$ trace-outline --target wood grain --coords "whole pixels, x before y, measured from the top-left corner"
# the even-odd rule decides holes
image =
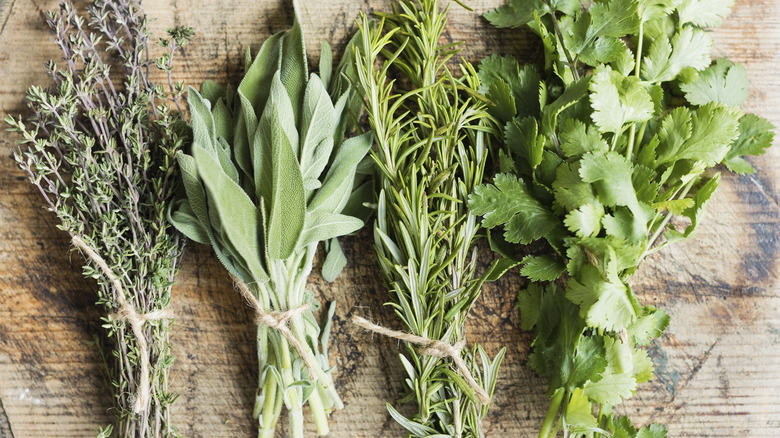
[[[759,172],[752,176],[726,176],[696,239],[648,258],[632,283],[644,302],[668,309],[674,318],[669,331],[649,349],[658,369],[658,378],[640,387],[637,396],[620,409],[640,423],[656,421],[668,424],[671,437],[780,437],[780,292],[778,284],[780,149],[753,160]],[[41,200],[9,158],[15,137],[4,132],[0,136],[0,382],[0,437],[85,437],[111,421],[111,399],[106,390],[97,350],[88,343],[99,329],[93,284],[81,278],[78,258],[69,258],[67,236],[56,230],[54,218],[41,208]],[[255,436],[249,411],[257,378],[251,314],[214,257],[204,248],[193,244],[187,250],[172,306],[178,317],[172,334],[177,359],[172,375],[174,390],[182,395],[173,411],[182,433],[190,437]],[[332,358],[346,408],[332,416],[332,437],[395,437],[404,435],[386,413],[384,402],[395,400],[402,376],[397,357],[400,351],[397,342],[372,336],[346,323],[353,313],[368,316],[393,328],[399,325],[382,303],[386,300],[367,231],[345,244],[350,264],[336,283],[329,284],[315,275],[309,285],[324,301],[336,300],[338,307],[332,334]],[[224,82],[240,79],[244,47],[257,48],[264,38],[289,26],[291,18],[286,1],[145,0],[155,32],[174,24],[191,24],[199,32],[179,64],[177,76],[194,85],[208,79]],[[529,335],[520,330],[513,297],[522,280],[514,272],[499,283],[487,286],[468,325],[469,340],[482,343],[492,355],[504,345],[509,347],[488,421],[488,436],[535,436],[547,406],[544,382],[523,366],[529,351]],[[746,64],[754,93],[747,108],[780,125],[780,4],[775,0],[738,0],[724,26],[713,33],[717,53]],[[20,113],[26,87],[46,82],[41,63],[57,54],[42,25],[41,12],[56,7],[56,0],[0,0],[0,114]],[[490,51],[515,55],[524,61],[539,58],[539,46],[527,32],[493,30],[476,14],[453,8],[447,37],[467,41],[463,55],[474,62]],[[358,10],[386,9],[388,1],[311,0],[304,3],[302,19],[313,63],[322,37],[338,48],[346,42]],[[477,0],[470,2],[479,14],[500,4],[504,0]],[[483,251],[484,264],[493,257]]]

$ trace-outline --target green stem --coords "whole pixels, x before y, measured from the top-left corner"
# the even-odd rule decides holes
[[[635,66],[635,75],[638,79],[640,76],[644,37],[643,34],[643,28],[644,22],[640,22],[639,33]],[[634,146],[636,139],[636,124],[632,124],[630,131],[628,144],[626,154],[627,161],[632,161],[632,155]],[[642,130],[642,136],[644,131],[644,126]]]
[[[655,243],[660,237],[671,219],[672,215],[671,212],[665,216],[663,221],[659,225],[654,232],[652,236],[649,240],[645,250],[636,263],[638,264],[649,254],[653,252],[652,248]],[[692,178],[690,182],[686,185],[676,198],[677,199],[681,199],[685,198],[692,187],[696,180],[695,178]]]
[[[552,11],[550,15],[552,19],[553,24],[560,43],[561,50],[565,55],[571,71],[575,82],[580,79],[579,73],[577,71],[575,62],[572,58],[570,52],[566,48],[564,43],[563,36],[558,23],[557,18],[555,14],[555,9],[551,6],[549,1],[546,2],[551,11]]]
[[[553,430],[556,418],[562,402],[566,393],[566,391],[562,389],[557,390],[552,399],[551,404],[544,422],[539,434],[539,438],[549,438]]]

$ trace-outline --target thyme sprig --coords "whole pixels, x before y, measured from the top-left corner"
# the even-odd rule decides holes
[[[372,155],[379,170],[376,220],[374,224],[375,248],[390,294],[390,305],[414,337],[456,345],[463,343],[465,320],[485,281],[501,270],[498,266],[479,277],[476,272],[477,255],[475,244],[481,225],[466,207],[466,200],[476,185],[482,182],[490,138],[496,127],[483,101],[473,97],[479,81],[472,66],[465,61],[460,64],[459,79],[446,64],[456,53],[455,44],[442,46],[439,41],[446,26],[448,7],[440,12],[437,0],[400,1],[393,6],[393,12],[376,14],[382,19],[375,24],[363,15],[359,20],[363,48],[356,55],[358,83],[377,146]],[[406,393],[401,402],[415,401],[417,412],[412,418],[406,418],[388,404],[391,415],[415,437],[434,436],[478,437],[483,435],[481,423],[490,403],[481,403],[475,391],[453,367],[453,360],[445,355],[427,355],[407,342],[407,354],[399,357],[408,375]],[[503,348],[492,361],[480,345],[460,352],[476,381],[490,398],[494,389],[498,368],[504,355]],[[391,79],[391,68],[399,74],[398,81]],[[376,69],[375,64],[380,55],[384,58]]]
[[[178,184],[173,158],[187,132],[177,108],[184,86],[171,80],[175,49],[185,46],[192,35],[191,28],[179,27],[168,30],[169,38],[160,40],[167,53],[155,61],[150,59],[146,16],[137,0],[96,0],[86,7],[86,17],[81,16],[70,1],[62,0],[57,11],[48,12],[45,20],[62,52],[64,67],[50,60],[45,69],[55,85],[50,88],[30,86],[26,100],[32,115],[28,119],[8,117],[6,123],[23,137],[23,148],[13,156],[43,197],[47,207],[60,221],[58,228],[70,234],[75,245],[89,255],[83,268],[84,276],[98,280],[98,305],[105,307],[108,315],[102,318],[112,348],[111,383],[114,388],[118,435],[125,437],[177,436],[169,417],[169,406],[177,396],[168,391],[168,374],[173,361],[169,339],[171,320],[165,317],[171,300],[171,289],[184,243],[166,221],[165,212]],[[168,78],[167,88],[151,81],[150,67],[156,65]],[[101,434],[111,434],[113,426],[101,430]]]

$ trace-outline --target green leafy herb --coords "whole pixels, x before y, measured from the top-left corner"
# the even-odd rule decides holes
[[[407,374],[405,402],[414,401],[418,412],[409,419],[387,404],[392,417],[415,437],[442,436],[483,437],[481,421],[487,411],[504,349],[492,361],[479,345],[463,351],[465,320],[485,281],[499,276],[509,267],[499,262],[481,277],[476,275],[476,239],[480,228],[476,217],[465,208],[468,196],[482,181],[491,133],[496,131],[484,101],[475,97],[479,82],[473,67],[467,63],[460,63],[460,79],[447,67],[447,61],[457,53],[452,45],[438,45],[446,25],[447,9],[439,11],[437,0],[396,2],[392,13],[379,13],[380,23],[371,23],[364,15],[359,22],[362,32],[362,51],[357,53],[357,77],[377,145],[372,155],[378,168],[377,218],[374,225],[375,247],[391,298],[389,303],[407,328],[410,336],[397,335],[399,339],[425,339],[416,344],[428,348],[417,350],[414,343],[407,342],[407,355],[399,355]],[[457,346],[456,351],[445,354],[430,352],[430,344]],[[390,68],[398,72],[398,83],[390,79]],[[384,58],[376,68],[375,63],[381,54]],[[476,384],[468,384],[470,374]]]
[[[719,25],[733,2],[696,0],[607,0],[584,6],[577,0],[514,1],[485,15],[498,27],[528,26],[540,36],[545,48],[545,73],[540,74],[530,67],[521,68],[514,60],[494,55],[483,60],[479,70],[482,92],[491,102],[491,113],[505,124],[501,172],[490,185],[478,186],[468,201],[472,212],[482,216],[485,228],[503,228],[503,234],[491,238],[521,245],[544,238],[551,247],[550,254],[522,259],[522,273],[534,282],[517,297],[523,328],[536,330],[529,366],[548,379],[551,405],[539,436],[580,436],[663,437],[667,431],[658,425],[636,430],[628,419],[611,415],[613,406],[632,396],[639,384],[652,378],[652,363],[641,347],[662,334],[670,319],[663,310],[641,304],[628,282],[644,256],[692,235],[721,177],[709,169],[720,163],[741,174],[755,171],[742,156],[761,154],[773,141],[772,124],[754,115],[744,115],[739,108],[749,96],[745,69],[724,59],[711,63],[712,40],[703,27]],[[685,218],[687,225],[678,229],[671,225],[673,216]],[[539,96],[538,102],[520,106],[531,96]]]
[[[261,437],[272,437],[284,404],[288,408],[291,436],[297,438],[304,436],[303,405],[308,402],[319,434],[328,434],[327,413],[344,407],[333,385],[327,347],[333,305],[322,329],[313,314],[319,304],[306,286],[318,244],[323,240],[329,252],[323,268],[326,278],[334,278],[346,262],[336,238],[356,231],[362,227],[361,197],[370,192],[371,182],[362,182],[366,173],[359,169],[372,144],[371,133],[344,140],[354,114],[360,110],[360,100],[350,91],[348,75],[353,74],[351,44],[344,62],[332,73],[330,46],[324,43],[319,75],[309,74],[297,5],[294,1],[296,16],[292,30],[274,35],[265,41],[236,91],[207,81],[199,92],[190,88],[189,97],[193,137],[190,154],[177,153],[186,193],[170,211],[170,221],[189,238],[212,246],[221,262],[239,283],[239,288],[258,312],[258,335],[259,383],[254,411]]]
[[[13,156],[45,199],[47,207],[61,221],[57,227],[71,235],[73,244],[85,255],[84,276],[98,281],[98,304],[108,312],[102,319],[111,353],[101,352],[106,360],[115,401],[116,426],[101,427],[100,436],[115,434],[122,437],[179,436],[170,421],[170,404],[178,397],[168,391],[169,370],[174,360],[169,339],[171,289],[184,243],[164,218],[168,205],[178,187],[174,156],[186,138],[186,127],[178,110],[184,85],[172,82],[173,56],[177,48],[185,46],[193,32],[191,28],[179,27],[168,30],[169,38],[159,40],[167,53],[156,60],[157,67],[167,76],[169,88],[151,82],[149,67],[156,61],[149,61],[147,18],[139,2],[132,0],[95,0],[86,7],[86,17],[79,14],[70,1],[60,1],[59,10],[47,13],[46,22],[63,54],[63,65],[47,62],[46,71],[55,84],[52,88],[30,87],[26,100],[32,115],[27,119],[8,117],[6,123],[23,136],[23,148]]]

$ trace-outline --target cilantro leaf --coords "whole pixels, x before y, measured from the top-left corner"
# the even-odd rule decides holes
[[[724,164],[733,172],[741,174],[751,174],[756,171],[749,163],[741,157],[745,155],[762,155],[768,147],[772,145],[774,138],[774,131],[775,127],[770,122],[763,118],[748,113],[739,120],[739,137],[732,145],[724,160]]]
[[[664,17],[672,13],[682,0],[638,0],[638,13],[641,22],[647,22],[651,20]]]
[[[552,186],[556,204],[566,210],[574,210],[589,203],[599,203],[592,184],[583,181],[580,172],[581,163],[578,161],[573,163],[565,163],[558,167],[557,172],[556,179]]]
[[[636,438],[667,438],[667,430],[665,426],[657,424],[653,424],[648,427],[642,427],[637,433]]]
[[[591,104],[594,111],[591,117],[602,133],[621,133],[628,122],[643,122],[649,120],[653,112],[654,107],[649,94],[636,77],[626,77],[619,73],[612,70],[610,66],[598,66],[590,83],[591,96]]]
[[[542,163],[543,157],[545,138],[538,135],[538,126],[535,118],[531,117],[526,117],[522,119],[516,119],[507,124],[505,130],[505,143],[510,150],[521,157],[533,170]]]
[[[728,15],[732,6],[734,5],[734,0],[683,0],[677,9],[681,26],[689,23],[699,27],[709,27],[720,26],[724,17]]]
[[[666,119],[662,124],[661,136],[662,142],[658,152],[658,163],[669,163],[684,159],[703,162],[710,166],[720,163],[726,156],[730,149],[732,142],[738,138],[739,114],[737,110],[719,104],[709,103],[691,112],[690,117],[686,114],[690,111],[685,108],[674,110],[668,117],[673,118],[667,123]]]
[[[670,43],[668,35],[661,35],[651,43],[647,56],[643,59],[642,70],[642,77],[645,81],[655,83],[670,81],[679,75],[687,66],[697,70],[702,70],[709,66],[711,62],[710,56],[713,42],[711,37],[705,32],[699,29],[685,27],[673,36]]]
[[[511,174],[498,174],[494,179],[494,185],[479,185],[469,197],[469,207],[474,214],[483,216],[483,227],[492,228],[505,223],[505,237],[508,242],[526,244],[543,237],[551,238],[561,227],[560,222],[551,212],[529,193],[523,181]]]
[[[494,26],[501,28],[516,28],[527,24],[533,21],[535,11],[540,16],[550,13],[549,3],[553,10],[572,15],[581,9],[580,0],[550,0],[549,2],[538,0],[510,0],[509,3],[484,14],[484,17]]]
[[[597,235],[601,229],[601,222],[604,217],[605,213],[603,206],[596,201],[595,203],[588,203],[575,210],[570,211],[564,219],[565,226],[573,233],[580,237],[591,237]]]
[[[526,330],[531,330],[537,323],[541,306],[542,298],[545,288],[537,283],[531,283],[526,289],[522,289],[518,292],[517,307],[520,313],[521,329]]]
[[[581,121],[574,119],[568,119],[560,135],[561,142],[560,147],[563,154],[566,158],[578,157],[589,152],[606,152],[609,147],[606,141],[604,140],[596,127],[591,125],[587,126]]]
[[[749,97],[747,73],[745,68],[740,64],[735,64],[726,59],[722,58],[713,65],[699,73],[693,81],[679,85],[681,89],[685,94],[685,98],[692,104],[700,106],[713,102],[736,107],[743,105]]]
[[[564,416],[566,424],[571,427],[574,432],[585,432],[597,428],[597,422],[591,405],[581,388],[576,388],[571,394]]]
[[[599,2],[592,5],[589,10],[580,13],[573,19],[564,16],[560,21],[560,25],[564,30],[563,34],[566,47],[574,53],[578,54],[587,49],[600,38],[614,37],[619,38],[636,31],[639,25],[636,2],[630,0],[611,0],[607,2]]]
[[[539,256],[534,256],[528,255],[522,261],[523,266],[520,273],[533,281],[553,281],[558,279],[566,269],[564,264],[557,258],[549,255]]]
[[[669,324],[670,320],[669,315],[664,311],[647,306],[644,310],[645,315],[639,317],[635,323],[628,327],[627,332],[630,339],[637,345],[648,345],[652,339],[659,337]]]
[[[584,265],[580,271],[580,275],[576,278],[570,278],[566,292],[566,297],[574,303],[580,305],[581,315],[589,326],[601,328],[610,331],[620,331],[633,323],[636,317],[628,286],[616,278],[604,279],[598,269],[591,265]]]

